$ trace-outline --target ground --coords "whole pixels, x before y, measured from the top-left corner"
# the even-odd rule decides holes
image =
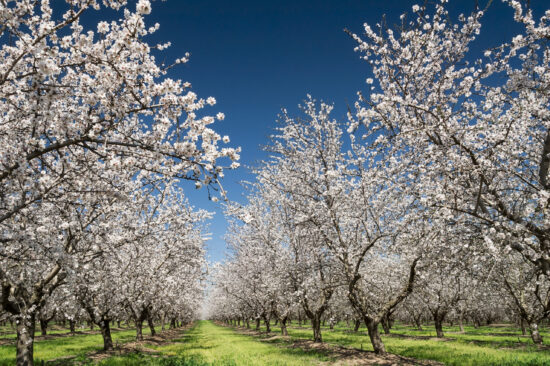
[[[38,336],[36,340],[35,359],[39,365],[142,365],[184,366],[229,365],[456,365],[550,365],[550,346],[536,346],[516,328],[509,325],[496,325],[478,328],[466,327],[464,334],[456,327],[445,327],[446,339],[436,339],[433,327],[426,327],[421,331],[405,325],[396,325],[389,336],[382,336],[390,355],[383,357],[374,355],[364,328],[355,334],[344,324],[340,324],[332,331],[324,327],[323,332],[324,344],[316,344],[311,341],[311,330],[308,325],[289,324],[289,337],[281,337],[278,326],[272,325],[272,333],[266,333],[264,327],[258,332],[242,327],[233,327],[208,321],[199,321],[187,327],[164,331],[154,338],[147,334],[143,342],[135,342],[135,330],[127,328],[114,328],[113,335],[116,350],[108,353],[103,352],[101,336],[97,331],[82,330],[76,335],[70,336],[66,330],[56,325],[47,337]],[[0,365],[13,365],[15,358],[13,329],[4,326],[0,331]],[[543,335],[550,341],[550,334],[543,331]]]

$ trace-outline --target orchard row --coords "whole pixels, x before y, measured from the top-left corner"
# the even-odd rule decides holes
[[[170,78],[170,70],[187,61],[187,56],[162,65],[156,59],[169,44],[150,44],[143,39],[158,30],[158,25],[146,26],[145,18],[151,11],[150,1],[142,0],[128,4],[120,0],[69,0],[51,5],[49,1],[7,0],[0,3],[0,316],[17,324],[17,365],[32,365],[35,325],[38,320],[44,327],[51,318],[68,321],[74,327],[75,322],[89,321],[100,326],[106,351],[113,347],[110,331],[110,321],[133,319],[139,340],[143,322],[161,318],[174,324],[195,319],[200,307],[205,266],[204,249],[206,212],[193,209],[184,198],[181,181],[189,180],[212,191],[223,174],[222,159],[232,168],[238,167],[238,149],[219,146],[229,141],[211,129],[211,124],[224,118],[222,112],[210,117],[200,110],[216,103],[214,98],[200,98],[189,88],[191,84]],[[98,11],[119,16],[117,20],[101,21],[90,29],[82,19],[96,16]]]
[[[394,319],[422,324],[426,319],[434,322],[438,336],[443,337],[442,321],[515,321],[528,327],[534,343],[543,343],[538,327],[550,314],[550,48],[550,10],[538,18],[518,1],[507,1],[515,17],[507,20],[522,30],[508,42],[485,51],[472,48],[480,31],[485,10],[457,17],[447,11],[444,0],[433,6],[413,6],[411,15],[401,15],[401,25],[392,28],[381,22],[374,30],[366,24],[363,36],[350,33],[362,58],[371,66],[373,77],[366,80],[370,90],[360,94],[344,122],[331,117],[332,106],[309,99],[301,106],[302,114],[295,117],[283,111],[278,128],[267,150],[271,155],[255,169],[256,179],[249,186],[248,203],[228,205],[227,214],[233,220],[228,240],[232,250],[230,259],[216,269],[210,305],[211,317],[227,321],[278,321],[284,335],[287,320],[307,317],[311,322],[315,341],[322,341],[320,322],[328,318],[333,321],[345,319],[365,323],[375,353],[386,353],[379,331],[380,323],[386,331]]]

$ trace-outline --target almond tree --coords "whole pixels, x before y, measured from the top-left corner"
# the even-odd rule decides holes
[[[164,296],[170,287],[172,281],[181,287],[194,287],[194,283],[200,281],[205,268],[204,235],[201,225],[210,215],[203,211],[193,211],[183,197],[182,192],[174,187],[169,187],[151,198],[146,207],[135,210],[136,216],[132,221],[136,223],[136,227],[128,227],[131,231],[129,243],[116,253],[122,285],[120,289],[124,298],[124,306],[129,312],[136,325],[136,338],[142,341],[142,323],[147,320],[153,336],[155,332],[152,319],[161,307],[165,310],[171,306],[165,303]]]
[[[277,199],[294,212],[293,222],[311,237],[316,238],[310,247],[318,246],[320,253],[328,253],[335,269],[332,284],[346,286],[350,302],[367,326],[372,344],[377,353],[385,353],[385,348],[378,332],[378,326],[412,290],[417,265],[424,241],[431,236],[420,229],[424,226],[415,223],[424,216],[415,208],[416,196],[400,194],[403,190],[398,179],[387,176],[374,155],[358,146],[346,151],[343,147],[342,131],[339,123],[330,117],[332,106],[322,103],[318,104],[310,97],[302,107],[303,117],[294,118],[283,112],[282,124],[269,149],[274,153],[272,160],[259,173],[261,182],[278,190]],[[389,291],[391,297],[385,297],[389,289],[372,290],[391,273],[378,271],[384,268],[383,257],[398,255],[400,259],[393,262],[394,273],[400,273],[400,268],[406,268],[404,275],[408,281]],[[406,231],[409,227],[418,229]]]
[[[200,281],[204,265],[203,236],[200,225],[209,216],[203,211],[193,212],[183,197],[180,189],[168,186],[159,191],[139,192],[126,202],[120,210],[120,214],[108,222],[116,222],[115,226],[106,224],[95,230],[100,242],[111,244],[102,248],[93,261],[79,269],[76,275],[67,279],[68,285],[75,289],[75,295],[93,323],[100,327],[104,340],[104,350],[113,348],[109,322],[120,317],[128,311],[136,326],[136,339],[142,340],[142,323],[147,320],[154,336],[153,318],[155,310],[163,305],[166,311],[167,306],[157,299],[164,295],[167,288],[173,290],[173,282],[177,282],[179,291],[182,287],[196,288],[195,282]],[[175,302],[170,310],[178,310]]]
[[[499,291],[519,316],[522,327],[527,324],[532,339],[535,344],[542,344],[543,340],[539,328],[540,323],[550,316],[550,287],[547,275],[539,272],[522,257],[517,255],[507,255],[504,260],[500,262],[496,270],[498,276],[495,282],[500,284]]]
[[[550,31],[548,10],[538,21],[531,10],[524,7],[517,1],[507,1],[514,13],[514,20],[523,30],[508,42],[487,50],[475,50],[471,45],[480,32],[484,10],[478,9],[468,16],[460,15],[456,23],[445,8],[446,0],[442,0],[433,7],[414,5],[411,20],[403,14],[401,26],[392,29],[382,24],[377,31],[365,24],[365,36],[351,34],[358,44],[356,49],[371,66],[375,80],[368,79],[371,89],[369,94],[361,94],[354,113],[350,113],[350,133],[364,125],[368,136],[363,144],[387,158],[388,175],[399,174],[405,170],[413,170],[419,177],[418,183],[408,186],[409,193],[423,200],[424,205],[438,209],[437,215],[449,218],[461,213],[463,219],[456,224],[483,227],[483,233],[493,244],[507,247],[524,258],[534,271],[546,277],[550,271],[548,211],[550,197],[548,179],[550,163],[549,110],[550,54],[547,43]]]
[[[348,152],[343,149],[342,131],[338,123],[330,118],[331,106],[317,103],[310,98],[303,107],[304,117],[293,118],[283,111],[282,124],[268,149],[273,155],[256,170],[258,177],[248,203],[238,213],[244,225],[235,228],[231,243],[236,250],[236,269],[241,271],[240,280],[248,278],[247,290],[255,292],[262,288],[263,297],[251,295],[245,299],[256,298],[263,315],[276,309],[277,299],[269,290],[272,284],[283,283],[282,287],[275,286],[280,292],[287,280],[291,285],[296,299],[312,323],[315,342],[322,341],[320,329],[322,319],[329,309],[332,298],[338,288],[344,288],[353,309],[367,325],[372,344],[377,353],[385,353],[385,348],[378,331],[378,324],[388,320],[397,307],[412,291],[419,257],[434,234],[430,232],[432,225],[420,224],[424,217],[415,196],[401,194],[403,185],[409,184],[384,175],[385,171],[369,153],[358,146]],[[277,276],[277,262],[285,264],[287,276]]]

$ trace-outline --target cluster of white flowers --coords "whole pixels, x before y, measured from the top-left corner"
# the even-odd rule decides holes
[[[136,6],[136,9],[139,14],[146,15],[151,13],[151,4],[149,0],[138,0],[138,2]]]

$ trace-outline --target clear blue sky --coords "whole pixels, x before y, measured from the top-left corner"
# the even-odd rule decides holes
[[[377,24],[385,13],[388,24],[398,23],[400,13],[409,12],[414,3],[424,4],[424,0],[343,0],[297,1],[197,0],[153,1],[153,12],[147,19],[150,24],[159,22],[161,26],[154,39],[172,42],[172,47],[164,52],[169,60],[191,53],[191,60],[172,76],[191,82],[195,91],[202,97],[214,96],[219,103],[208,111],[214,114],[219,111],[226,113],[226,120],[215,124],[215,129],[221,134],[230,136],[232,146],[242,146],[241,165],[251,166],[264,157],[261,146],[267,144],[267,136],[272,133],[277,115],[283,106],[293,112],[308,92],[315,98],[334,103],[336,107],[334,116],[344,118],[346,104],[352,104],[356,99],[356,92],[365,89],[364,80],[371,75],[368,67],[353,50],[355,44],[342,30],[346,27],[356,33],[362,33],[362,23]],[[499,0],[495,0],[485,17],[481,35],[475,45],[479,50],[508,38],[516,28],[512,23],[512,10]],[[196,191],[191,188],[186,191],[192,204],[217,213],[211,224],[212,240],[208,243],[210,260],[215,261],[223,260],[225,248],[224,237],[226,223],[219,205],[208,201],[204,190]],[[252,179],[245,167],[233,172],[227,172],[223,182],[232,200],[243,201],[243,192],[238,182],[244,179]],[[474,8],[475,0],[450,0],[449,8],[454,18],[461,12],[467,13]],[[531,0],[531,4],[539,15],[542,8],[550,8],[550,0]],[[484,6],[487,0],[478,0]]]

